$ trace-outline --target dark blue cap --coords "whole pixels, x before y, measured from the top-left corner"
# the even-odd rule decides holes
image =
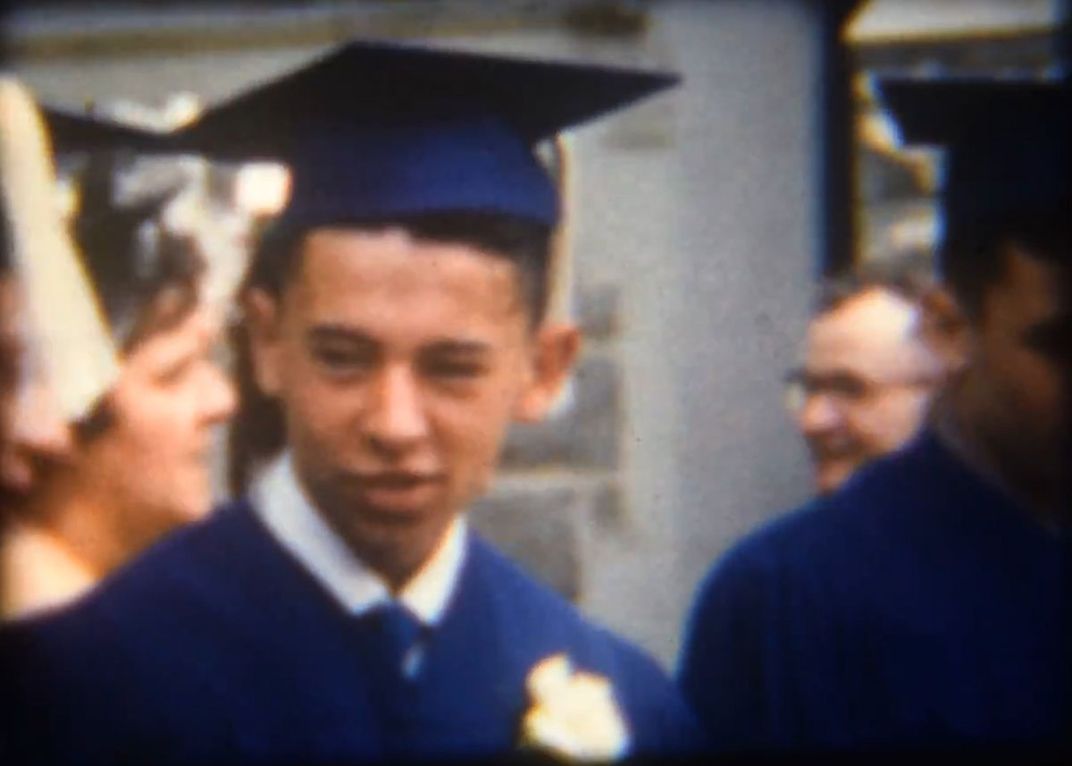
[[[170,153],[176,151],[176,146],[167,134],[157,132],[86,114],[79,114],[52,107],[44,107],[42,111],[48,127],[55,153],[60,154],[71,152],[98,152],[117,151],[137,153]]]
[[[881,83],[882,98],[895,116],[904,143],[938,145],[947,148],[941,194],[946,233],[959,228],[983,224],[998,225],[1004,220],[1024,215],[1043,216],[1072,212],[1072,87],[1066,81],[957,79],[941,81],[890,80]]]
[[[332,223],[445,212],[496,212],[552,224],[558,217],[558,202],[554,186],[533,152],[534,145],[558,132],[676,83],[676,75],[585,65],[501,57],[384,43],[352,42],[307,65],[211,109],[176,136],[182,146],[218,159],[274,159],[289,164],[292,178],[291,198],[282,220],[303,228]]]

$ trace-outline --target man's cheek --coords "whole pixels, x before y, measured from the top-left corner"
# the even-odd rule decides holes
[[[1062,393],[1058,371],[1047,361],[1040,359],[1035,355],[1025,355],[1017,361],[1015,372],[1010,373],[1006,379],[1009,383],[1009,388],[1014,388],[1020,405],[1043,415],[1055,416],[1058,412]]]

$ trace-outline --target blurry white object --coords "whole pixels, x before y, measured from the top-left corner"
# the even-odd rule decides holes
[[[605,677],[575,670],[566,654],[560,653],[545,658],[530,671],[526,685],[532,704],[522,720],[521,746],[547,752],[564,760],[605,762],[625,757],[630,745],[630,737],[610,683]]]
[[[9,217],[12,245],[12,263],[22,291],[29,332],[28,342],[39,357],[63,416],[70,422],[83,418],[118,376],[118,358],[96,298],[61,216],[49,142],[42,119],[29,93],[13,79],[0,77],[0,166],[5,212]]]
[[[278,214],[287,203],[290,191],[290,174],[285,165],[267,162],[246,163],[239,169],[235,189],[235,202],[239,209],[256,217],[269,217]]]
[[[211,315],[221,322],[230,310],[235,293],[245,274],[250,259],[252,218],[235,200],[240,174],[214,166],[204,158],[193,156],[147,156],[134,159],[117,172],[115,203],[124,206],[135,206],[141,201],[165,197],[156,221],[162,233],[175,238],[188,238],[204,260],[206,268],[201,283],[201,300]],[[217,181],[229,173],[234,177],[223,184]]]
[[[94,112],[119,122],[146,129],[164,132],[176,129],[190,123],[200,116],[202,109],[200,101],[194,93],[181,92],[169,96],[162,108],[156,108],[128,100],[116,100],[97,107]]]

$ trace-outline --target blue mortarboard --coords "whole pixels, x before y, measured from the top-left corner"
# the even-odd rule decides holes
[[[904,143],[940,145],[947,149],[941,195],[946,233],[962,227],[999,223],[1010,218],[1025,215],[1052,216],[1064,211],[1072,215],[1072,87],[1065,81],[953,80],[942,81],[885,80],[881,85],[882,97],[898,122]]]
[[[86,114],[78,114],[51,107],[46,107],[42,109],[55,150],[59,154],[70,152],[113,151],[155,153],[169,153],[175,150],[167,134],[151,131]]]
[[[258,87],[206,112],[201,119],[179,132],[177,141],[186,148],[218,158],[265,158],[287,162],[292,174],[291,198],[282,220],[302,228],[340,221],[396,217],[430,212],[475,211],[510,214],[551,224],[557,219],[558,203],[552,183],[533,152],[534,145],[560,131],[676,83],[674,75],[573,64],[497,57],[384,43],[353,42],[340,47],[311,64]]]

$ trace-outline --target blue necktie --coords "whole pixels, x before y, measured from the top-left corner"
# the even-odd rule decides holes
[[[396,678],[408,677],[412,675],[409,668],[405,667],[407,656],[416,645],[421,632],[421,624],[416,616],[404,606],[393,600],[376,606],[360,618],[361,622],[367,624],[371,630],[372,645],[377,663],[390,670],[390,675]]]

